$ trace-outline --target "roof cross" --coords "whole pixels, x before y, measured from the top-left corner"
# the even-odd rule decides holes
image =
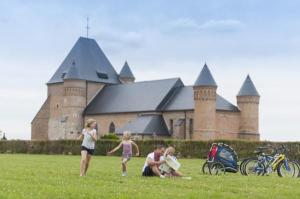
[[[86,31],[87,29],[87,39],[89,35],[89,28],[90,30],[89,23],[89,17],[87,17],[86,21],[87,19]]]

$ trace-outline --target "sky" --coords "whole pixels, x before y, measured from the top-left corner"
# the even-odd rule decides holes
[[[236,105],[236,96],[246,76],[250,75],[261,97],[260,104],[260,128],[261,140],[280,141],[300,141],[300,94],[299,90],[300,82],[300,1],[294,0],[213,0],[209,1],[197,0],[156,0],[150,1],[128,0],[87,1],[55,0],[47,1],[12,0],[0,2],[0,129],[10,139],[30,139],[31,131],[31,121],[45,100],[47,93],[46,84],[54,73],[80,36],[86,36],[86,17],[89,16],[89,37],[95,39],[117,71],[119,72],[126,59],[138,81],[176,77],[180,77],[186,85],[192,85],[206,62],[212,73],[218,85],[217,92],[232,103]]]

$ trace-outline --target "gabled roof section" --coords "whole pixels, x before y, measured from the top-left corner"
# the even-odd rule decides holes
[[[75,44],[67,56],[57,70],[48,83],[49,84],[63,82],[63,74],[70,70],[73,62],[77,63],[76,64],[76,69],[81,79],[90,81],[106,83],[111,84],[116,84],[120,83],[119,78],[118,80],[118,75],[112,65],[94,39],[80,37]],[[97,72],[101,70],[101,73]]]
[[[84,113],[88,115],[93,114],[118,113],[135,112],[141,112],[160,111],[168,101],[172,95],[172,94],[179,86],[183,86],[182,81],[178,78],[174,78],[168,79],[149,81],[139,82],[129,84],[125,84],[111,85],[104,87],[88,105]]]
[[[70,66],[69,70],[64,77],[64,79],[82,79],[79,74],[77,69],[76,66],[75,62],[73,62],[71,68]]]
[[[212,86],[217,87],[217,85],[208,67],[206,63],[205,64],[202,70],[199,75],[194,84],[194,86]]]
[[[166,136],[170,135],[166,124],[162,116],[163,115],[140,115],[142,116],[138,116],[135,120],[129,122],[124,126],[116,130],[116,133],[120,135],[121,133],[122,135],[124,131],[131,131],[133,135],[134,134],[145,135],[166,135]]]
[[[260,96],[255,87],[249,75],[247,75],[246,79],[243,84],[237,96]]]
[[[120,72],[119,76],[120,78],[124,78],[135,79],[135,78],[127,62],[128,61],[126,61],[123,66]]]
[[[190,110],[194,110],[194,105],[193,90],[193,86],[185,86],[180,88],[179,87],[174,96],[165,107],[165,111],[179,111]],[[221,96],[217,94],[216,99],[216,110],[223,111],[231,111],[235,112],[239,111],[239,109]]]

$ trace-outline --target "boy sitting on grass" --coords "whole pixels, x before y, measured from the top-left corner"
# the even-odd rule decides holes
[[[165,163],[165,160],[160,161],[160,155],[161,157],[164,153],[165,147],[161,145],[158,145],[154,151],[154,152],[151,153],[147,155],[147,157],[144,166],[142,170],[142,176],[158,176],[161,178],[165,178],[165,176],[161,174],[160,169],[159,171],[159,166],[164,163]]]

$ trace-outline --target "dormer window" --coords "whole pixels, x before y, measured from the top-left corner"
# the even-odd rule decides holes
[[[66,72],[63,72],[61,75],[61,77],[63,80],[66,74]]]
[[[103,79],[108,79],[108,77],[107,73],[106,73],[102,71],[97,71],[97,74],[98,78]]]

